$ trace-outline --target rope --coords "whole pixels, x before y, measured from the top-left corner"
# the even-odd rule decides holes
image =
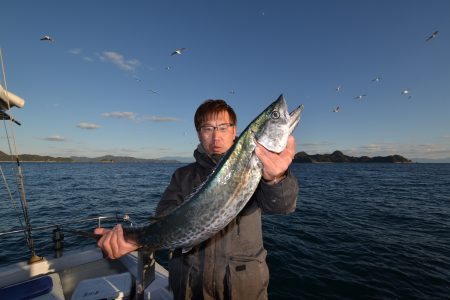
[[[31,233],[31,225],[28,213],[24,184],[21,166],[18,154],[15,136],[13,123],[12,119],[14,119],[11,111],[10,102],[6,99],[7,108],[10,113],[10,121],[11,135],[13,143],[13,149],[11,149],[11,145],[7,127],[5,123],[5,133],[7,138],[9,150],[11,155],[11,159],[13,162],[13,152],[16,159],[18,173],[15,177],[18,182],[18,191],[21,196],[22,211],[26,224],[27,234],[26,234],[28,246],[32,253],[32,256],[34,256],[34,245]],[[8,97],[8,91],[5,71],[3,59],[3,52],[0,47],[0,60],[2,69],[3,81],[5,88],[7,98]],[[6,180],[2,171],[5,182],[7,184]],[[24,225],[20,222],[22,226]]]
[[[25,226],[24,226],[21,218],[20,215],[17,204],[16,203],[13,198],[13,196],[9,188],[8,181],[7,183],[6,177],[1,166],[0,167],[0,172],[4,182],[6,190],[7,190],[9,197],[11,203],[15,211],[21,228],[25,228]],[[28,244],[28,239],[25,232],[24,231],[24,235]]]
[[[6,95],[8,98],[8,90],[4,65],[3,58],[3,52],[1,47],[0,49],[0,60],[2,68],[3,81],[5,89]],[[13,141],[14,151],[16,157],[18,157],[18,153],[16,143],[15,134],[14,129],[13,122],[10,122],[11,133],[12,133],[11,137]],[[6,103],[8,108],[8,110],[10,117],[10,121],[12,121],[11,119],[14,119],[8,99],[6,99]],[[12,151],[8,133],[7,128],[5,123],[5,129],[7,137],[8,144],[9,150],[12,155]],[[13,161],[12,157],[11,160]]]

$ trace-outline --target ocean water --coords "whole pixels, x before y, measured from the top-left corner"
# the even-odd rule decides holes
[[[288,215],[263,215],[264,240],[271,276],[269,290],[269,299],[449,299],[450,292],[450,164],[293,164],[292,170],[298,179],[300,188],[296,211]],[[145,222],[152,213],[174,170],[183,164],[82,164],[24,163],[23,173],[30,216],[34,227],[117,213],[128,213],[137,224]],[[24,235],[0,236],[0,266],[26,259],[28,254]],[[19,226],[20,222],[2,182],[0,190],[0,231]],[[52,255],[51,231],[33,232],[38,255]],[[88,238],[65,235],[65,251],[95,245],[94,241]],[[18,200],[13,164],[1,164],[13,197]],[[92,223],[82,226],[74,222],[70,227],[90,230],[96,226]],[[165,253],[158,253],[157,257],[165,265],[167,257]]]

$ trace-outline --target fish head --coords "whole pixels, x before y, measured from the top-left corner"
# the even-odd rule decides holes
[[[253,130],[256,141],[267,149],[273,152],[279,153],[285,149],[289,135],[291,134],[297,125],[300,119],[300,114],[303,109],[303,105],[299,106],[293,111],[290,114],[286,102],[282,94],[279,98],[263,111],[257,119],[261,119],[255,123],[260,125]]]

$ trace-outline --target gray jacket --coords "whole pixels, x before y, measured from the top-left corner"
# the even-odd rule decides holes
[[[266,299],[269,280],[269,273],[266,261],[266,251],[263,245],[261,212],[276,213],[289,213],[295,211],[297,196],[299,190],[297,180],[288,169],[286,177],[275,185],[268,185],[262,180],[251,199],[237,217],[222,230],[214,236],[197,246],[187,253],[182,254],[180,248],[174,251],[169,262],[169,282],[176,299]],[[163,216],[181,204],[208,176],[215,168],[216,162],[201,151],[195,149],[194,154],[196,162],[177,169],[172,176],[170,184],[166,189],[156,209],[156,216]]]

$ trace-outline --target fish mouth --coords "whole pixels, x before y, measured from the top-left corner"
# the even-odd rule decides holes
[[[289,114],[289,134],[291,134],[294,130],[299,122],[300,121],[301,113],[304,109],[304,105],[302,104],[295,109],[291,112]],[[278,109],[279,111],[283,110],[287,112],[288,108],[287,109],[287,104],[283,94],[281,94],[276,101]]]
[[[288,118],[289,135],[291,134],[297,125],[300,120],[300,115],[304,108],[303,104],[299,105],[296,109],[289,113],[287,104],[283,94],[281,94],[275,102],[276,103],[275,108],[277,111],[282,112],[286,115],[287,120]],[[289,114],[289,117],[287,115]]]
[[[304,105],[302,104],[299,106],[290,113],[289,124],[289,134],[291,134],[294,130],[300,120],[301,114],[301,113],[304,109]]]

